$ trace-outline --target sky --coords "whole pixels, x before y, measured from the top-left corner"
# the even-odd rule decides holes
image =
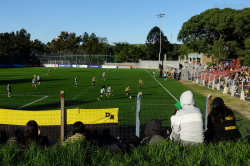
[[[178,34],[184,22],[188,21],[193,16],[201,13],[208,9],[217,8],[230,8],[239,10],[241,9],[250,7],[250,0],[190,0],[135,0],[0,0],[0,33],[20,31],[23,27],[31,36],[31,40],[39,39],[43,43],[51,42],[57,36],[59,36],[61,31],[66,31],[69,33],[76,33],[76,36],[83,35],[86,31],[89,35],[94,32],[97,37],[107,37],[109,44],[114,44],[114,42],[127,42],[131,44],[144,44],[149,31],[156,26],[160,27],[162,31],[171,43],[181,43],[177,39]],[[158,14],[166,14],[161,18],[156,17]]]

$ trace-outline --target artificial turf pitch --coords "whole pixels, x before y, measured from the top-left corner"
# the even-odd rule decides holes
[[[119,125],[136,125],[136,111],[137,95],[139,91],[143,93],[141,101],[140,114],[140,124],[143,125],[147,123],[150,119],[155,118],[161,120],[163,126],[170,126],[170,118],[174,111],[174,105],[184,91],[188,90],[177,81],[170,78],[165,82],[163,78],[159,78],[159,73],[157,70],[145,69],[107,69],[85,68],[52,68],[51,76],[48,75],[49,68],[0,68],[0,108],[9,109],[30,110],[34,111],[60,109],[60,91],[65,91],[65,108],[70,109],[74,108],[87,109],[119,108]],[[248,134],[244,131],[245,127],[249,129],[250,123],[248,120],[235,113],[236,121],[243,138]],[[206,97],[194,92],[195,106],[199,107],[205,116]],[[112,95],[108,98],[105,94],[101,102],[96,99],[100,96],[100,90],[102,86],[108,87],[109,84],[113,89]],[[35,73],[41,76],[41,85],[36,89],[32,89],[32,83],[31,81]],[[7,93],[7,85],[10,81],[12,88],[11,98],[8,98]],[[124,96],[127,85],[130,85],[130,95],[133,97]],[[144,82],[143,88],[140,90],[139,81],[140,77]],[[94,88],[91,86],[94,75],[97,80]],[[106,76],[106,80],[102,81],[102,74],[105,70]],[[78,87],[74,87],[76,75],[78,78]],[[154,70],[157,73],[155,78],[151,77]]]
[[[150,119],[155,118],[160,119],[165,126],[170,126],[170,118],[174,111],[174,105],[184,91],[188,90],[179,83],[171,78],[166,81],[162,78],[159,78],[158,71],[156,70],[144,69],[107,69],[85,68],[52,68],[51,76],[48,75],[49,68],[0,68],[0,108],[26,110],[43,110],[60,109],[60,91],[65,91],[65,109],[80,107],[82,109],[87,108],[91,109],[112,108],[119,108],[119,125],[135,125],[136,106],[136,102],[138,91],[143,93],[141,103],[140,116],[141,124],[146,124]],[[102,86],[108,87],[110,84],[113,90],[113,91],[110,97],[104,96],[102,100],[98,102],[97,98],[100,97],[100,90]],[[200,94],[194,93],[196,104],[205,113],[205,105],[206,98]],[[35,73],[41,76],[41,85],[36,89],[32,89],[32,83],[31,81]],[[7,93],[7,85],[10,81],[12,88],[11,98],[8,98]],[[130,87],[130,95],[132,98],[125,96],[125,88],[129,85]],[[97,81],[96,82],[95,87],[91,87],[92,79],[95,75]],[[143,88],[140,90],[139,81],[140,77],[144,81]],[[76,75],[78,78],[78,87],[74,87]],[[102,73],[106,72],[106,81],[102,80]],[[154,70],[156,74],[155,80],[152,76]]]

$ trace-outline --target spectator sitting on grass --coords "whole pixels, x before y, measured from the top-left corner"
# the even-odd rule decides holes
[[[212,110],[209,115],[208,118],[207,130],[205,134],[206,143],[211,141],[214,142],[226,140],[237,140],[241,138],[241,135],[239,131],[235,121],[235,117],[232,110],[225,106],[223,99],[219,98],[221,97],[216,97],[213,101],[212,106]]]
[[[85,132],[84,125],[82,122],[78,121],[74,123],[73,126],[73,130],[72,132],[73,136],[67,138],[63,143],[63,145],[65,145],[69,143],[72,143],[79,140],[83,140],[85,139],[84,132]]]
[[[196,145],[200,144],[204,142],[204,136],[203,115],[200,109],[194,106],[195,102],[193,94],[191,91],[186,91],[181,95],[180,100],[180,101],[182,108],[183,109],[178,110],[176,113],[174,121],[173,132],[181,134],[180,135],[180,139],[177,141],[179,141],[184,145]]]
[[[36,121],[32,120],[28,122],[25,127],[24,136],[22,141],[21,142],[21,146],[26,147],[31,143],[34,142],[40,145],[41,146],[48,146],[49,144],[49,139],[45,136],[40,135],[40,130],[38,129],[38,125]]]
[[[153,145],[159,142],[162,142],[164,139],[162,131],[162,128],[161,121],[157,119],[151,119],[147,124],[145,128],[145,135],[146,137],[140,142],[143,144],[148,144]]]
[[[18,145],[20,143],[21,139],[21,130],[20,129],[16,129],[14,132],[14,135],[7,140],[6,145],[7,146],[11,144],[15,144]]]

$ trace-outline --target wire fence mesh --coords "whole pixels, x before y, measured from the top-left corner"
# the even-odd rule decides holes
[[[130,141],[132,135],[135,135],[136,131],[136,111],[137,103],[136,96],[127,100],[104,100],[100,101],[96,100],[65,100],[65,110],[72,109],[98,109],[115,108],[119,108],[118,117],[118,123],[87,124],[85,124],[86,132],[87,137],[96,140],[104,140],[107,142],[113,141],[118,139],[122,141]],[[31,120],[35,120],[33,112],[47,112],[41,115],[48,121],[53,121],[53,119],[51,120],[50,110],[59,110],[62,108],[60,106],[61,102],[59,99],[55,99],[29,100],[5,100],[1,99],[0,102],[1,108],[9,109],[5,111],[12,111],[8,119],[14,120],[15,118],[20,119],[25,118]],[[162,123],[164,130],[169,129],[170,127],[170,118],[174,112],[174,105],[176,101],[175,99],[168,97],[164,96],[157,96],[157,98],[163,98],[160,100],[155,100],[156,96],[145,100],[144,101],[142,96],[140,107],[140,136],[144,137],[144,129],[146,124],[152,119],[159,119]],[[22,137],[25,124],[21,125],[11,124],[5,124],[1,123],[3,116],[0,122],[1,140],[3,141],[15,135]],[[50,140],[57,141],[60,139],[60,124],[56,125],[41,125],[37,124],[40,126],[41,133],[49,137]],[[65,137],[71,134],[73,126],[72,124],[66,124],[64,128],[65,132]],[[206,104],[204,99],[197,99],[196,103],[201,106]],[[26,115],[21,112],[15,112],[16,110],[21,111],[30,111],[30,114]],[[60,119],[60,114],[58,114],[57,117],[52,117],[55,118]],[[93,110],[93,116],[97,115]],[[200,108],[205,111],[204,107]]]

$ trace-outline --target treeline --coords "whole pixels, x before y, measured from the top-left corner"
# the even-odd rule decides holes
[[[83,35],[77,36],[76,33],[70,33],[65,31],[61,31],[60,35],[51,41],[46,44],[42,43],[39,39],[30,40],[31,33],[30,35],[25,29],[21,29],[20,31],[8,33],[8,32],[0,34],[0,57],[1,63],[27,63],[27,61],[34,62],[34,58],[36,58],[36,55],[84,55],[116,55],[117,61],[120,62],[137,62],[141,59],[148,60],[158,60],[160,40],[160,30],[158,27],[154,27],[149,33],[145,44],[130,44],[126,42],[117,42],[112,45],[108,43],[108,39],[105,37],[98,37],[93,33],[89,35],[86,31]],[[177,51],[175,55],[174,55],[172,50],[173,46],[169,42],[166,37],[161,31],[161,35],[162,41],[161,43],[162,47],[162,54],[169,54],[168,59],[178,59]]]
[[[194,52],[205,53],[208,57],[212,57],[214,64],[218,64],[222,59],[232,59],[241,58],[245,65],[250,65],[250,8],[246,8],[242,10],[238,10],[227,8],[224,9],[212,8],[192,17],[186,22],[184,23],[176,39],[184,44],[171,44],[166,37],[159,27],[154,27],[149,31],[144,44],[132,44],[125,42],[118,42],[109,44],[107,37],[97,37],[94,32],[89,35],[86,31],[82,35],[78,36],[73,32],[61,31],[59,36],[46,44],[42,43],[38,38],[33,41],[30,40],[30,35],[25,29],[15,32],[0,33],[0,57],[1,63],[24,63],[36,57],[31,55],[99,55],[115,55],[118,62],[138,62],[139,59],[146,60],[159,60],[160,44],[161,42],[161,59],[163,59],[165,53],[168,60],[177,60],[179,55],[182,59],[190,53]]]
[[[190,18],[187,22],[184,23],[178,35],[178,41],[185,43],[182,46],[183,54],[190,51],[190,49],[197,52],[201,52],[206,53],[207,56],[211,56],[215,63],[219,62],[223,59],[227,59],[240,58],[244,61],[244,65],[250,65],[250,8],[246,8],[242,10],[238,10],[227,8],[223,9],[213,8],[215,9],[210,9],[203,12]]]

